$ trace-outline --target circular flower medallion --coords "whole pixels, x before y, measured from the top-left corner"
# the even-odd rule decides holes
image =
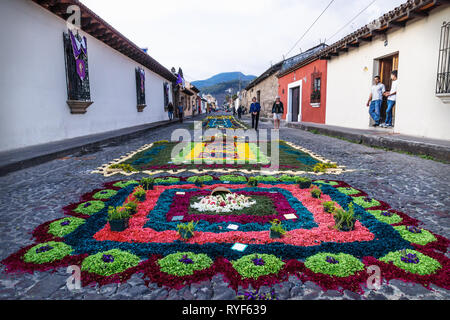
[[[62,242],[49,241],[49,242],[42,243],[32,247],[24,254],[23,260],[28,263],[34,263],[38,264],[49,263],[60,260],[69,255],[70,255],[73,250],[72,247]]]
[[[316,273],[321,273],[326,274],[332,276],[342,277],[346,277],[355,274],[356,272],[364,270],[364,264],[358,259],[351,255],[343,253],[336,254],[328,253],[319,253],[314,255],[307,258],[305,262],[305,266],[312,271]]]
[[[119,188],[125,188],[129,186],[130,185],[135,184],[139,184],[139,182],[135,180],[127,180],[129,181],[123,180],[125,181],[120,181],[115,183],[115,184],[112,185]]]
[[[140,258],[137,256],[128,252],[117,249],[112,249],[112,250],[97,253],[86,258],[82,263],[81,269],[88,272],[97,274],[103,276],[109,276],[115,274],[120,273],[130,268],[137,266],[140,262]]]
[[[108,199],[112,197],[117,194],[117,192],[116,190],[108,189],[104,189],[106,190],[102,190],[94,194],[93,197],[95,199]]]
[[[68,217],[55,221],[49,225],[48,232],[53,235],[58,237],[62,237],[72,232],[76,229],[81,225],[85,223],[85,219],[83,219],[75,217]]]
[[[434,273],[442,267],[438,261],[415,250],[407,249],[388,253],[387,255],[378,260],[388,263],[392,263],[396,266],[406,271],[416,274],[422,275],[426,275]]]
[[[169,255],[157,261],[161,271],[172,275],[179,276],[183,276],[192,275],[195,271],[199,270],[203,270],[208,268],[212,265],[213,261],[207,255],[203,254],[196,254],[192,252],[178,252]]]
[[[91,215],[98,212],[103,209],[105,205],[103,201],[95,200],[91,201],[89,201],[79,204],[75,210],[74,208],[74,212],[75,212],[87,215]]]
[[[401,225],[403,226],[395,226],[394,229],[398,231],[402,238],[410,242],[415,243],[421,245],[425,245],[429,243],[437,240],[435,236],[430,232],[427,230],[411,226],[405,226]]]
[[[278,273],[282,268],[284,266],[284,262],[280,259],[273,255],[267,254],[253,254],[244,256],[237,260],[231,262],[235,270],[240,274],[242,278],[251,278],[256,279],[261,276]]]

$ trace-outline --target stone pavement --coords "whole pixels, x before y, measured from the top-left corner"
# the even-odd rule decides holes
[[[355,187],[366,191],[370,196],[387,202],[394,208],[422,221],[423,227],[446,237],[450,237],[450,190],[449,185],[450,165],[403,154],[385,151],[293,128],[281,128],[279,138],[291,141],[353,170],[337,176],[320,176],[324,178],[343,180]],[[177,128],[188,128],[190,121],[149,131],[143,135],[127,142],[109,142],[88,153],[81,152],[22,170],[10,173],[0,178],[0,207],[3,211],[0,217],[0,260],[23,247],[33,243],[30,232],[40,224],[63,216],[61,207],[79,200],[79,196],[101,186],[103,182],[121,179],[117,176],[107,177],[90,173],[93,169],[145,144],[162,139],[170,139],[171,132]],[[180,290],[169,289],[152,284],[146,288],[143,280],[136,274],[125,284],[112,284],[101,287],[86,287],[77,292],[70,292],[65,286],[68,275],[64,268],[54,273],[43,272],[21,275],[9,275],[2,272],[3,265],[0,269],[0,299],[234,299],[237,294],[224,283],[221,275],[216,275],[212,280],[190,285]],[[450,299],[450,292],[432,285],[430,291],[420,285],[414,285],[395,280],[375,291],[368,290],[363,296],[347,291],[342,294],[337,291],[324,292],[312,282],[303,283],[292,275],[287,282],[274,286],[278,299]],[[268,123],[262,122],[260,128],[270,127]],[[270,290],[263,287],[261,291]]]

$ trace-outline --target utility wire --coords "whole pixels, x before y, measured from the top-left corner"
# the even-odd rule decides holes
[[[326,40],[327,42],[338,34],[349,25],[365,11],[377,1],[378,0],[373,0],[370,4],[363,9],[355,16],[346,24],[341,28],[334,34]]]
[[[287,57],[289,54],[297,45],[306,35],[320,18],[331,5],[334,1],[335,0],[331,0],[329,4],[327,6],[322,12],[311,25],[294,45],[285,55]]]

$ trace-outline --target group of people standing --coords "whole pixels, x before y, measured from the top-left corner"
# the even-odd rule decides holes
[[[272,107],[272,111],[274,123],[274,129],[278,130],[280,127],[280,121],[282,116],[284,112],[284,107],[282,102],[281,101],[279,96],[277,96],[275,101]],[[251,106],[249,111],[252,117],[252,128],[256,130],[258,130],[259,117],[260,116],[261,106],[259,102],[258,103],[256,97],[253,97]]]
[[[397,70],[391,71],[391,78],[392,82],[390,91],[386,91],[385,86],[381,81],[379,76],[374,76],[374,83],[371,89],[371,92],[367,104],[369,108],[369,113],[372,118],[374,122],[373,126],[375,127],[379,126],[384,128],[388,128],[393,127],[392,118],[393,108],[396,102],[396,98],[398,87],[398,81],[397,79],[398,75]],[[383,97],[387,97],[387,103],[386,116],[385,123],[380,124],[381,118],[381,108]]]

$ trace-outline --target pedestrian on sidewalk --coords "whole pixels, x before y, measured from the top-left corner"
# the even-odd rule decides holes
[[[392,123],[392,119],[393,107],[395,106],[396,102],[396,97],[398,86],[398,79],[397,81],[398,71],[394,69],[391,73],[391,78],[392,82],[390,91],[388,92],[383,93],[385,94],[383,95],[387,97],[387,101],[386,118],[385,123],[381,125],[381,127],[386,128],[393,127]]]
[[[173,119],[173,114],[174,108],[172,102],[169,102],[168,107],[168,116],[170,121],[174,120]]]
[[[183,105],[180,103],[178,106],[178,112],[180,123],[184,122],[183,121]]]
[[[238,119],[241,119],[243,108],[241,104],[238,108],[237,113],[238,111]]]
[[[280,121],[281,117],[284,112],[284,108],[279,96],[277,96],[272,108],[273,117],[274,121],[274,128],[275,130],[279,130],[280,126]]]
[[[252,116],[252,128],[255,128],[253,129],[258,130],[258,126],[259,118],[261,107],[259,102],[257,102],[256,97],[253,97],[251,106],[250,107],[250,112]]]
[[[385,91],[385,87],[383,83],[381,83],[380,78],[379,76],[375,76],[373,84],[374,83],[371,88],[371,92],[368,100],[367,105],[369,108],[369,113],[372,118],[375,122],[373,126],[375,127],[379,126],[380,122],[380,110],[382,102],[382,98]]]

